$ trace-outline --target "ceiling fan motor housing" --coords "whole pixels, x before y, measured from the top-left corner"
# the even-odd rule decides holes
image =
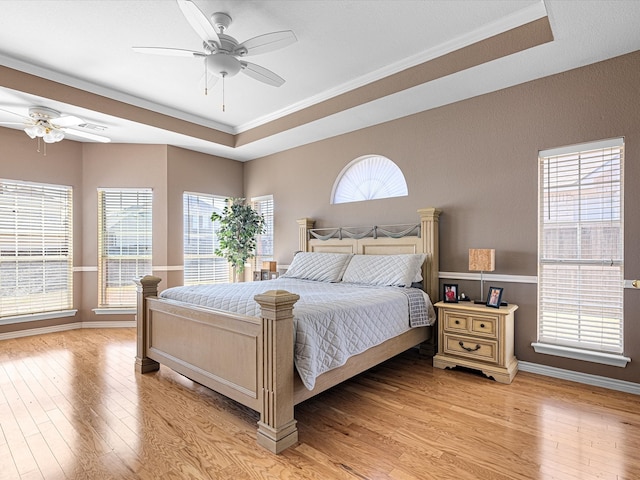
[[[220,33],[219,38],[220,44],[214,53],[206,57],[207,67],[209,71],[219,76],[231,77],[235,75],[241,70],[241,66],[240,62],[234,55],[242,53],[236,52],[239,44],[233,37]],[[243,51],[246,53],[246,49]]]
[[[55,119],[60,117],[60,112],[50,108],[39,106],[29,108],[29,116],[35,120],[50,120]]]

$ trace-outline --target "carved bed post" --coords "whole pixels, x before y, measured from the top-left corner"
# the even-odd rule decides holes
[[[434,304],[439,300],[440,291],[439,282],[439,216],[442,210],[431,207],[418,210],[421,221],[421,235],[423,251],[428,254],[425,263],[423,275],[424,280],[428,286],[427,293]],[[438,337],[436,333],[436,327],[434,327],[430,337],[420,345],[420,353],[432,357],[436,354]]]
[[[137,310],[136,315],[137,337],[137,350],[135,362],[135,370],[140,373],[145,373],[159,369],[159,363],[147,357],[146,356],[146,346],[148,343],[148,330],[147,319],[146,298],[152,296],[157,296],[158,288],[161,278],[150,275],[134,280],[137,286]]]
[[[439,249],[438,232],[440,209],[431,207],[418,210],[421,221],[421,236],[423,244],[423,251],[428,254],[425,264],[425,273],[423,276],[428,286],[428,294],[434,304],[439,300],[440,289],[439,286]]]
[[[298,442],[298,434],[294,412],[294,365],[293,358],[294,342],[293,319],[293,305],[301,297],[283,290],[272,290],[255,296],[254,299],[260,304],[262,312],[262,330],[263,378],[261,418],[258,423],[257,440],[259,444],[276,454]]]
[[[308,249],[309,230],[313,228],[315,221],[309,218],[304,218],[296,220],[299,226],[299,250],[307,253]]]

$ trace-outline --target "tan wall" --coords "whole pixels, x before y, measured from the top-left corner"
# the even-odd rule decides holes
[[[252,196],[272,192],[274,196],[276,261],[289,264],[297,245],[297,218],[310,217],[317,219],[317,226],[366,225],[415,221],[417,208],[432,206],[442,208],[440,245],[441,251],[440,270],[447,272],[468,272],[468,248],[496,248],[496,274],[537,276],[537,152],[543,149],[620,136],[626,137],[625,190],[625,245],[626,279],[640,277],[640,257],[635,239],[640,235],[640,219],[634,211],[640,196],[640,111],[637,107],[640,90],[640,51],[622,57],[457,103],[252,161],[245,164],[245,195]],[[637,382],[640,377],[640,290],[627,290],[625,297],[625,354],[635,359],[624,369],[535,354],[530,344],[536,340],[536,284],[502,283],[507,301],[521,305],[516,314],[516,354],[521,360]],[[329,199],[335,179],[345,165],[353,159],[366,154],[381,154],[393,160],[405,174],[409,191],[408,197],[330,206]],[[479,297],[479,282],[447,280],[474,297]]]

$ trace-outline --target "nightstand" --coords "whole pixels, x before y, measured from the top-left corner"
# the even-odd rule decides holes
[[[495,308],[469,303],[451,303],[439,302],[435,305],[438,309],[438,352],[433,359],[433,366],[439,368],[460,366],[482,371],[487,376],[501,383],[511,383],[518,370],[518,362],[514,354],[514,313],[518,308],[517,304]]]

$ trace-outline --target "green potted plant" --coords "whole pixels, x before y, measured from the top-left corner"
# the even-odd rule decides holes
[[[256,236],[264,232],[264,217],[247,204],[245,198],[228,198],[222,213],[213,212],[210,219],[214,222],[219,222],[216,232],[219,240],[219,247],[215,249],[216,254],[226,259],[233,266],[233,280],[236,281],[236,275],[243,272],[246,261],[255,255],[256,243]]]

